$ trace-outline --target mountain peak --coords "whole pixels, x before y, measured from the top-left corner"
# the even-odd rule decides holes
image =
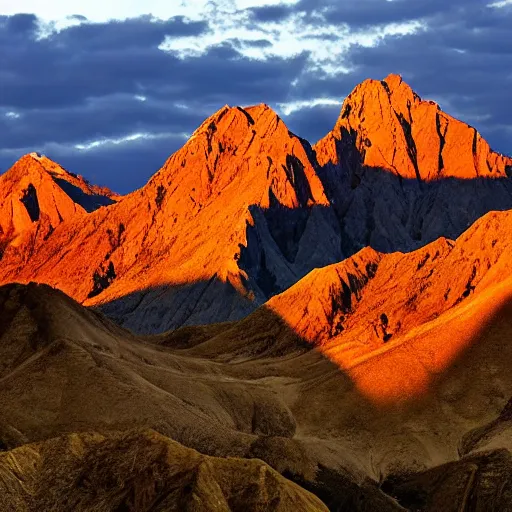
[[[349,171],[356,171],[361,166],[384,170],[404,178],[422,181],[431,181],[447,177],[463,179],[482,177],[506,177],[508,168],[512,165],[512,160],[492,151],[488,144],[474,128],[444,113],[434,101],[422,100],[399,75],[391,74],[381,81],[367,80],[357,86],[346,98],[334,130],[314,146],[320,163],[324,165],[330,162],[338,166],[342,161]]]
[[[23,156],[6,172],[0,178],[0,257],[3,256],[8,246],[16,247],[20,244],[35,237],[44,238],[49,237],[55,228],[63,222],[105,205],[112,204],[119,197],[107,189],[91,185],[82,177],[68,172],[58,164],[43,155],[33,152]]]
[[[23,156],[2,176],[11,179],[20,179],[20,173],[38,174],[42,173],[49,176],[70,195],[71,187],[77,188],[77,192],[73,198],[78,203],[88,211],[93,210],[100,206],[112,203],[118,200],[120,196],[106,187],[94,185],[92,184],[82,176],[68,171],[59,164],[46,156],[37,152],[32,152]],[[96,207],[94,201],[81,201],[79,196],[84,194],[90,196],[96,196]]]
[[[403,83],[403,79],[401,75],[399,74],[395,74],[391,73],[383,80],[388,86],[391,90],[395,90],[397,88]]]
[[[198,207],[202,207],[234,183],[244,184],[248,204],[255,204],[265,207],[274,199],[284,206],[293,207],[309,203],[326,203],[322,186],[308,157],[308,149],[300,139],[291,133],[278,115],[271,107],[263,103],[245,108],[225,106],[204,121],[180,150],[169,158],[165,165],[152,179],[148,185],[167,187],[171,182],[183,189],[187,197],[191,196]]]

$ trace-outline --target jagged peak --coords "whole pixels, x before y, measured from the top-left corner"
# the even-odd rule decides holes
[[[395,90],[403,83],[403,79],[401,75],[399,74],[390,73],[383,81],[387,84],[390,89],[391,90]]]
[[[209,134],[217,132],[217,126],[225,117],[238,118],[248,124],[247,127],[254,126],[257,130],[257,125],[262,122],[267,122],[270,120],[275,120],[276,124],[282,121],[278,114],[268,105],[264,103],[244,107],[238,106],[229,106],[227,104],[206,119],[193,133],[189,141],[202,134]],[[229,125],[232,123],[226,123]]]
[[[183,147],[171,156],[161,170],[152,177],[147,186],[148,190],[159,189],[163,192],[172,183],[174,188],[178,184],[188,191],[186,195],[199,210],[232,183],[235,178],[250,183],[250,203],[268,206],[275,198],[280,204],[291,207],[312,202],[325,204],[326,200],[319,178],[316,175],[303,141],[294,135],[271,107],[264,103],[245,107],[227,105],[205,120]]]
[[[16,182],[28,176],[33,178],[42,179],[49,174],[46,169],[43,163],[43,156],[36,152],[32,152],[24,155],[11,166],[1,177],[2,181],[9,181]]]
[[[348,160],[339,153],[352,155],[349,166],[353,171],[359,165],[388,170],[405,178],[429,181],[444,177],[468,178],[483,177],[504,177],[510,174],[512,160],[491,150],[488,144],[474,128],[442,111],[436,102],[422,99],[398,74],[390,74],[383,80],[368,79],[361,83],[346,97],[334,130],[314,146],[320,165]],[[341,141],[344,149],[337,146],[336,140]]]

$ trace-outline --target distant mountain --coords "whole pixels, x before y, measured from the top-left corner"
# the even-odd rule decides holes
[[[122,324],[140,332],[160,332],[181,326],[240,319],[305,276],[311,270],[344,260],[368,245],[381,252],[410,251],[443,236],[454,239],[477,219],[492,209],[512,209],[512,182],[509,178],[512,160],[492,152],[475,130],[443,113],[436,105],[422,100],[397,76],[392,75],[383,81],[365,81],[346,100],[334,131],[314,146],[290,132],[274,111],[265,105],[243,108],[226,106],[204,122],[143,188],[108,206],[84,215],[66,215],[29,244],[16,241],[16,250],[5,250],[0,271],[1,283],[39,281],[59,288],[83,304],[99,307]],[[24,208],[18,193],[5,196],[18,208]],[[32,225],[27,212],[24,225]]]
[[[32,153],[23,157],[10,169],[0,177],[0,253],[4,255],[8,248],[19,248],[21,259],[29,259],[31,251],[42,242],[46,241],[61,223],[68,222],[100,207],[113,204],[119,197],[107,189],[93,186],[81,177],[70,173],[46,157]]]

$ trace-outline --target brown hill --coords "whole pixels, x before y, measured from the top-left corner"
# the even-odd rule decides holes
[[[307,433],[310,424],[317,430],[316,410],[299,426],[295,418],[296,412],[305,411],[303,403],[296,403],[299,393],[307,401],[318,396],[314,390],[316,381],[327,378],[340,392],[349,391],[348,400],[358,400],[350,391],[350,382],[327,360],[315,352],[305,351],[298,338],[286,351],[287,356],[252,354],[261,338],[247,337],[244,361],[223,362],[229,339],[222,334],[238,325],[232,324],[198,328],[201,338],[191,343],[199,353],[173,348],[173,340],[185,338],[178,333],[159,337],[137,338],[115,325],[100,314],[87,310],[59,292],[45,286],[32,284],[27,286],[11,285],[0,288],[0,406],[3,412],[0,422],[0,447],[6,449],[74,432],[107,432],[138,428],[151,428],[207,455],[258,458],[264,460],[281,473],[305,485],[330,502],[353,504],[352,510],[368,510],[377,506],[389,511],[401,509],[382,493],[354,456],[346,454],[344,444],[333,439],[322,439]],[[203,343],[215,354],[207,358],[200,355]],[[266,323],[275,333],[279,328],[279,321]],[[329,469],[316,475],[320,466]],[[300,392],[305,385],[310,391]]]
[[[230,458],[225,459],[204,456],[152,431],[118,434],[75,434],[22,447],[0,455],[0,506],[1,510],[32,511],[36,510],[103,511],[151,512],[164,511],[259,511],[294,512],[298,510],[328,511],[318,498],[284,478],[261,461]]]

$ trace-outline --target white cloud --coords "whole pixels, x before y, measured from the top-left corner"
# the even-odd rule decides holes
[[[311,100],[305,101],[299,101],[284,103],[280,103],[277,105],[280,111],[285,115],[289,115],[304,108],[312,108],[318,106],[326,106],[330,105],[335,106],[340,106],[341,102],[339,98],[316,98]]]
[[[283,4],[295,4],[297,0],[178,0],[171,1],[153,0],[111,0],[107,2],[98,0],[56,0],[44,3],[39,0],[0,0],[0,14],[13,14],[17,12],[33,12],[45,22],[41,28],[41,37],[45,36],[55,30],[60,30],[68,26],[83,22],[70,16],[81,15],[94,23],[111,19],[122,19],[150,14],[157,18],[165,19],[178,15],[183,15],[191,19],[208,21],[211,31],[199,37],[168,38],[159,46],[162,50],[175,52],[183,58],[202,55],[211,46],[229,39],[253,41],[265,39],[272,43],[268,48],[247,44],[238,50],[245,56],[254,59],[265,59],[270,56],[291,57],[303,52],[311,52],[312,61],[326,72],[337,73],[351,71],[343,63],[343,57],[350,45],[375,46],[385,36],[397,34],[409,34],[422,29],[419,22],[392,24],[354,33],[346,26],[315,26],[305,23],[300,15],[295,15],[281,23],[251,23],[246,8],[255,6]]]
[[[106,21],[110,19],[124,19],[149,14],[164,19],[179,15],[184,15],[194,19],[201,18],[209,1],[205,0],[146,0],[142,2],[138,0],[90,0],[86,2],[82,0],[54,0],[46,3],[39,0],[0,0],[0,15],[10,15],[18,13],[33,13],[46,21],[62,21],[73,15],[81,15],[94,22]],[[228,4],[238,9],[264,4],[269,5],[281,3],[281,0],[267,0],[263,3],[259,0],[227,0]],[[226,0],[218,0],[214,3],[226,6]],[[293,0],[286,3],[295,3]]]
[[[502,8],[508,5],[512,5],[512,0],[501,0],[503,1],[499,1],[488,4],[489,7]]]
[[[104,146],[115,146],[130,142],[141,140],[146,140],[165,139],[171,137],[181,137],[185,141],[189,134],[150,133],[133,133],[117,138],[105,138],[81,144],[77,144],[73,147],[81,151],[86,151]]]

